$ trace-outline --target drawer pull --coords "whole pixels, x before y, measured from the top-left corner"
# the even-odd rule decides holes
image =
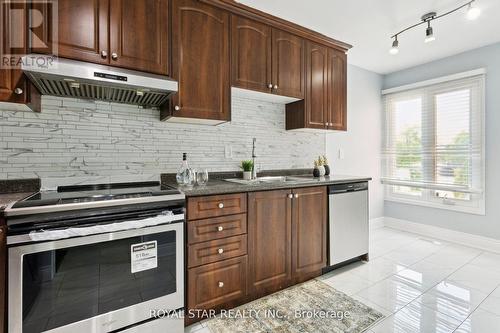
[[[224,283],[221,281],[218,282],[218,287],[221,288],[224,286]]]
[[[223,203],[219,203],[218,206],[218,208],[222,209],[223,207],[224,209],[224,204]]]
[[[225,229],[221,226],[218,226],[217,229],[217,231],[221,232],[222,231]]]
[[[219,254],[223,254],[224,250],[221,248],[219,248],[218,251]]]

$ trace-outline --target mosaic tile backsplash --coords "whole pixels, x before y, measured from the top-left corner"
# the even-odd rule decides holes
[[[299,131],[285,131],[285,105],[238,97],[232,97],[232,122],[216,126],[165,123],[159,120],[159,111],[155,109],[144,109],[136,106],[48,96],[42,98],[42,112],[16,111],[14,106],[4,104],[0,106],[0,179],[125,175],[154,174],[175,172],[180,165],[183,152],[187,152],[190,165],[195,168],[205,168],[211,171],[237,171],[240,160],[251,158],[252,138],[257,138],[257,168],[269,170],[312,167],[312,159],[325,152],[325,134]]]

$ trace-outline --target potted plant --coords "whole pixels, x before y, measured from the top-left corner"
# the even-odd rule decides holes
[[[317,162],[318,167],[317,165],[317,167],[319,171],[320,177],[325,176],[325,171],[323,159],[321,156],[319,156]]]
[[[243,171],[243,179],[246,180],[251,180],[252,176],[253,165],[253,161],[251,160],[245,160],[241,161],[241,166],[240,166]]]
[[[331,171],[328,160],[325,154],[324,156],[323,154],[322,159],[323,165],[325,169],[325,176],[331,175],[330,174]]]
[[[319,165],[318,166],[318,161],[316,160],[314,160],[314,163],[313,176],[317,178],[318,177],[320,177],[320,172],[318,167]]]

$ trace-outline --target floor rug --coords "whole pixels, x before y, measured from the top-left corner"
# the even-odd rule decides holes
[[[275,333],[320,333],[324,332],[347,333],[359,333],[364,331],[382,318],[383,314],[371,308],[324,283],[318,280],[311,280],[256,300],[233,309],[221,313],[218,317],[209,320],[205,323],[213,333]]]

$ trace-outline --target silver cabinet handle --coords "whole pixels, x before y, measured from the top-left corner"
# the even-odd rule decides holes
[[[107,51],[103,50],[102,52],[101,50],[101,57],[103,58],[107,58],[108,54],[107,55]]]
[[[23,94],[23,89],[18,87],[19,88],[15,88],[14,90],[14,92],[16,95],[20,95]]]
[[[174,108],[175,111],[179,111],[181,109],[180,106],[176,105]]]
[[[220,288],[224,287],[224,283],[221,281],[218,282],[218,287]]]
[[[294,197],[297,198],[300,196],[297,194],[295,194]]]
[[[217,231],[221,232],[222,231],[225,229],[221,226],[218,226],[217,229]]]
[[[111,55],[111,56],[113,60],[117,60],[118,58],[117,52],[116,54],[114,51]]]
[[[219,248],[218,251],[219,254],[223,254],[224,251],[223,248]]]
[[[329,123],[329,126],[333,126],[333,123]]]
[[[272,89],[273,88],[273,84],[271,83],[269,83],[268,88]]]
[[[278,88],[278,86],[276,85],[274,85],[274,89],[277,90]]]
[[[292,199],[293,198],[293,194],[288,194],[288,198]]]
[[[218,208],[222,209],[223,207],[224,209],[224,204],[223,203],[219,203],[218,206]]]

